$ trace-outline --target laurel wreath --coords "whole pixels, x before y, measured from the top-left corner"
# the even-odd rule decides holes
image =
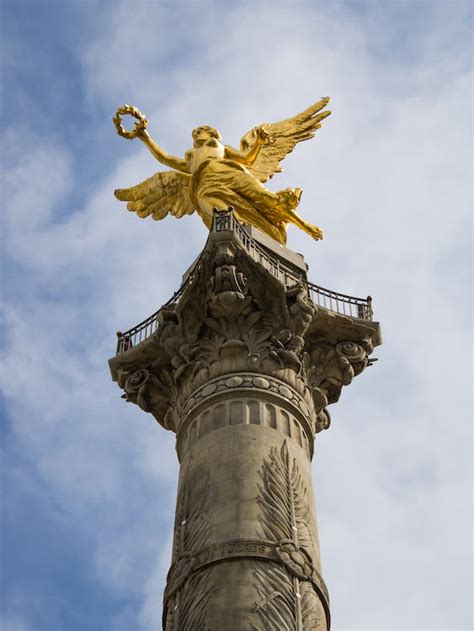
[[[147,119],[137,107],[128,105],[125,104],[117,109],[116,114],[112,119],[118,134],[123,137],[128,139],[132,139],[136,137],[140,131],[144,131],[147,127],[148,122]],[[137,121],[131,131],[126,130],[122,124],[122,115],[132,115]]]

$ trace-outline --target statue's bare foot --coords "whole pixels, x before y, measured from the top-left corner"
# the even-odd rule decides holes
[[[322,240],[324,236],[324,234],[322,230],[316,226],[305,222],[305,225],[304,230],[311,236],[316,240]]]
[[[316,226],[304,220],[298,215],[296,211],[292,211],[292,222],[297,226],[303,230],[313,238],[316,240],[321,240],[324,238],[324,234],[322,230]]]

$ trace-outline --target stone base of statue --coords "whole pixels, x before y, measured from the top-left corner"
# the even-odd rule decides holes
[[[370,364],[369,354],[380,341],[379,324],[372,322],[371,301],[352,298],[309,284],[303,258],[255,230],[242,227],[229,211],[215,213],[213,226],[202,254],[184,277],[182,286],[172,300],[142,324],[119,337],[118,354],[110,362],[113,379],[124,389],[124,397],[152,414],[163,427],[176,432],[176,447],[180,465],[172,562],[164,595],[163,627],[168,631],[297,630],[330,629],[329,595],[321,574],[319,544],[311,476],[315,435],[330,425],[327,405],[338,400],[342,388]]]

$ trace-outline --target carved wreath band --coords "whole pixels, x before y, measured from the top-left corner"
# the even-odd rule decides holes
[[[285,567],[290,574],[301,580],[310,582],[317,587],[327,601],[329,600],[328,592],[323,580],[312,564],[311,556],[305,549],[295,545],[292,540],[283,540],[275,545],[265,541],[243,541],[216,545],[202,551],[194,553],[188,552],[181,556],[169,571],[166,590],[166,598],[168,598],[181,588],[193,572],[213,563],[234,558],[246,558],[253,557],[259,560],[276,561]]]

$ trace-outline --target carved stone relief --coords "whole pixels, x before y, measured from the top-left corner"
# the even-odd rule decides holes
[[[186,588],[175,593],[166,599],[163,614],[163,629],[166,631],[213,631],[209,625],[208,620],[209,606],[212,598],[216,593],[218,589],[212,580],[212,574],[213,568],[205,568],[205,569],[190,576],[186,584]]]
[[[257,373],[241,373],[237,374],[224,375],[220,378],[209,381],[191,394],[178,411],[180,422],[177,428],[177,450],[180,455],[183,451],[184,445],[201,437],[211,430],[230,424],[252,423],[271,427],[292,438],[312,456],[313,446],[313,436],[315,432],[313,407],[309,392],[305,386],[300,386],[300,393],[293,387],[289,387],[284,381]]]
[[[124,391],[123,398],[152,413],[163,426],[177,433],[177,452],[184,465],[177,504],[173,556],[164,597],[163,625],[166,631],[210,631],[213,612],[213,599],[220,598],[216,575],[228,563],[249,568],[245,579],[256,599],[249,598],[245,624],[250,631],[305,631],[330,628],[328,591],[317,570],[319,553],[311,495],[305,475],[308,462],[293,457],[305,453],[312,458],[314,434],[329,427],[330,416],[326,406],[338,400],[342,388],[369,365],[372,346],[370,327],[339,314],[329,314],[310,301],[306,286],[299,282],[287,287],[234,242],[211,239],[178,302],[164,306],[157,315],[157,330],[136,346],[130,346],[111,363],[115,379]],[[251,429],[249,436],[266,436],[270,443],[252,463],[247,507],[238,516],[252,524],[248,539],[227,541],[211,537],[218,527],[212,512],[212,462],[197,465],[192,452],[194,447],[204,453],[213,443],[209,432],[227,427],[221,435],[232,436],[229,425],[255,424],[275,431]],[[281,447],[269,447],[281,440]],[[226,533],[235,536],[231,527]]]
[[[327,429],[331,420],[325,406],[338,400],[341,389],[367,366],[371,343],[368,337],[359,343],[348,340],[326,341],[315,336],[313,323],[320,318],[320,309],[310,301],[306,288],[302,283],[286,287],[238,248],[216,244],[214,251],[205,251],[199,268],[178,304],[167,305],[158,314],[158,329],[145,343],[143,352],[139,353],[137,347],[126,352],[118,370],[118,382],[125,392],[124,398],[151,412],[166,428],[175,430],[179,417],[177,411],[196,389],[227,373],[253,372],[275,377],[290,384],[302,395],[311,397],[316,413],[315,432]],[[312,333],[309,340],[307,336],[310,325]]]
[[[186,630],[207,629],[204,625],[207,605],[213,590],[217,589],[209,581],[209,570],[196,576],[193,572],[196,564],[195,554],[208,545],[211,525],[208,518],[211,499],[209,492],[209,470],[206,465],[197,466],[187,475],[178,497],[175,519],[173,550],[174,562],[169,571],[164,597],[166,616],[166,629]]]
[[[247,396],[242,396],[242,392],[237,393],[241,396],[228,397],[224,400],[217,397],[213,398],[203,409],[189,415],[179,429],[176,447],[179,459],[201,439],[213,431],[229,425],[257,425],[274,430],[280,434],[288,437],[296,444],[303,449],[310,460],[313,450],[313,438],[309,418],[307,422],[302,422],[303,416],[301,411],[291,406],[279,404],[278,399],[264,399],[258,396],[258,392],[250,391]]]
[[[326,628],[323,619],[324,613],[318,596],[310,584],[293,577],[280,567],[274,566],[263,567],[262,565],[257,565],[254,572],[255,584],[258,596],[251,616],[246,620],[247,628],[254,631],[309,631],[320,628]]]
[[[255,606],[255,613],[264,629],[280,628],[300,631],[319,627],[321,621],[317,614],[320,601],[322,601],[329,625],[329,599],[324,583],[315,568],[311,554],[314,549],[313,535],[311,531],[311,509],[307,497],[307,490],[296,460],[290,457],[287,441],[283,442],[281,449],[271,448],[269,455],[264,461],[259,473],[261,480],[258,501],[261,510],[260,521],[262,536],[276,542],[275,554],[277,559],[287,572],[283,575],[280,569],[266,570],[261,576],[258,569],[254,572],[258,592],[263,600]],[[272,580],[268,580],[268,573],[279,583],[279,589],[272,589]],[[281,626],[275,627],[276,616],[284,616],[279,622]],[[305,583],[312,585],[310,590]]]
[[[209,517],[212,512],[212,499],[208,464],[194,465],[192,459],[185,465],[177,505],[173,556],[174,562],[168,576],[165,598],[164,624],[166,630],[206,629],[208,611],[212,610],[212,599],[217,597],[219,586],[212,578],[211,571],[213,566],[224,561],[254,558],[255,568],[252,572],[256,601],[245,622],[248,629],[285,629],[300,631],[318,628],[322,624],[321,613],[329,620],[329,610],[327,590],[314,565],[315,535],[311,530],[314,519],[304,479],[296,458],[291,456],[286,439],[280,448],[272,447],[258,472],[257,494],[255,500],[260,508],[258,540],[239,540],[211,544],[212,524]]]
[[[305,357],[306,373],[308,384],[311,389],[315,408],[318,413],[324,409],[327,404],[336,402],[339,398],[342,387],[350,384],[355,375],[359,374],[368,364],[368,353],[362,346],[350,341],[346,341],[335,344],[321,342],[314,344],[311,350]]]
[[[261,525],[261,536],[275,542],[286,541],[293,541],[295,545],[311,549],[313,545],[312,536],[308,524],[311,511],[306,495],[306,489],[298,466],[295,459],[290,457],[286,439],[279,451],[275,446],[271,448],[269,456],[265,459],[259,472],[261,481],[259,485],[260,493],[258,500],[261,510],[259,521]]]
[[[251,631],[273,631],[277,629],[283,631],[302,630],[301,623],[298,627],[299,608],[293,579],[283,568],[276,565],[269,566],[257,565],[254,571],[255,585],[258,597],[252,612],[254,615],[248,618],[246,622]]]

